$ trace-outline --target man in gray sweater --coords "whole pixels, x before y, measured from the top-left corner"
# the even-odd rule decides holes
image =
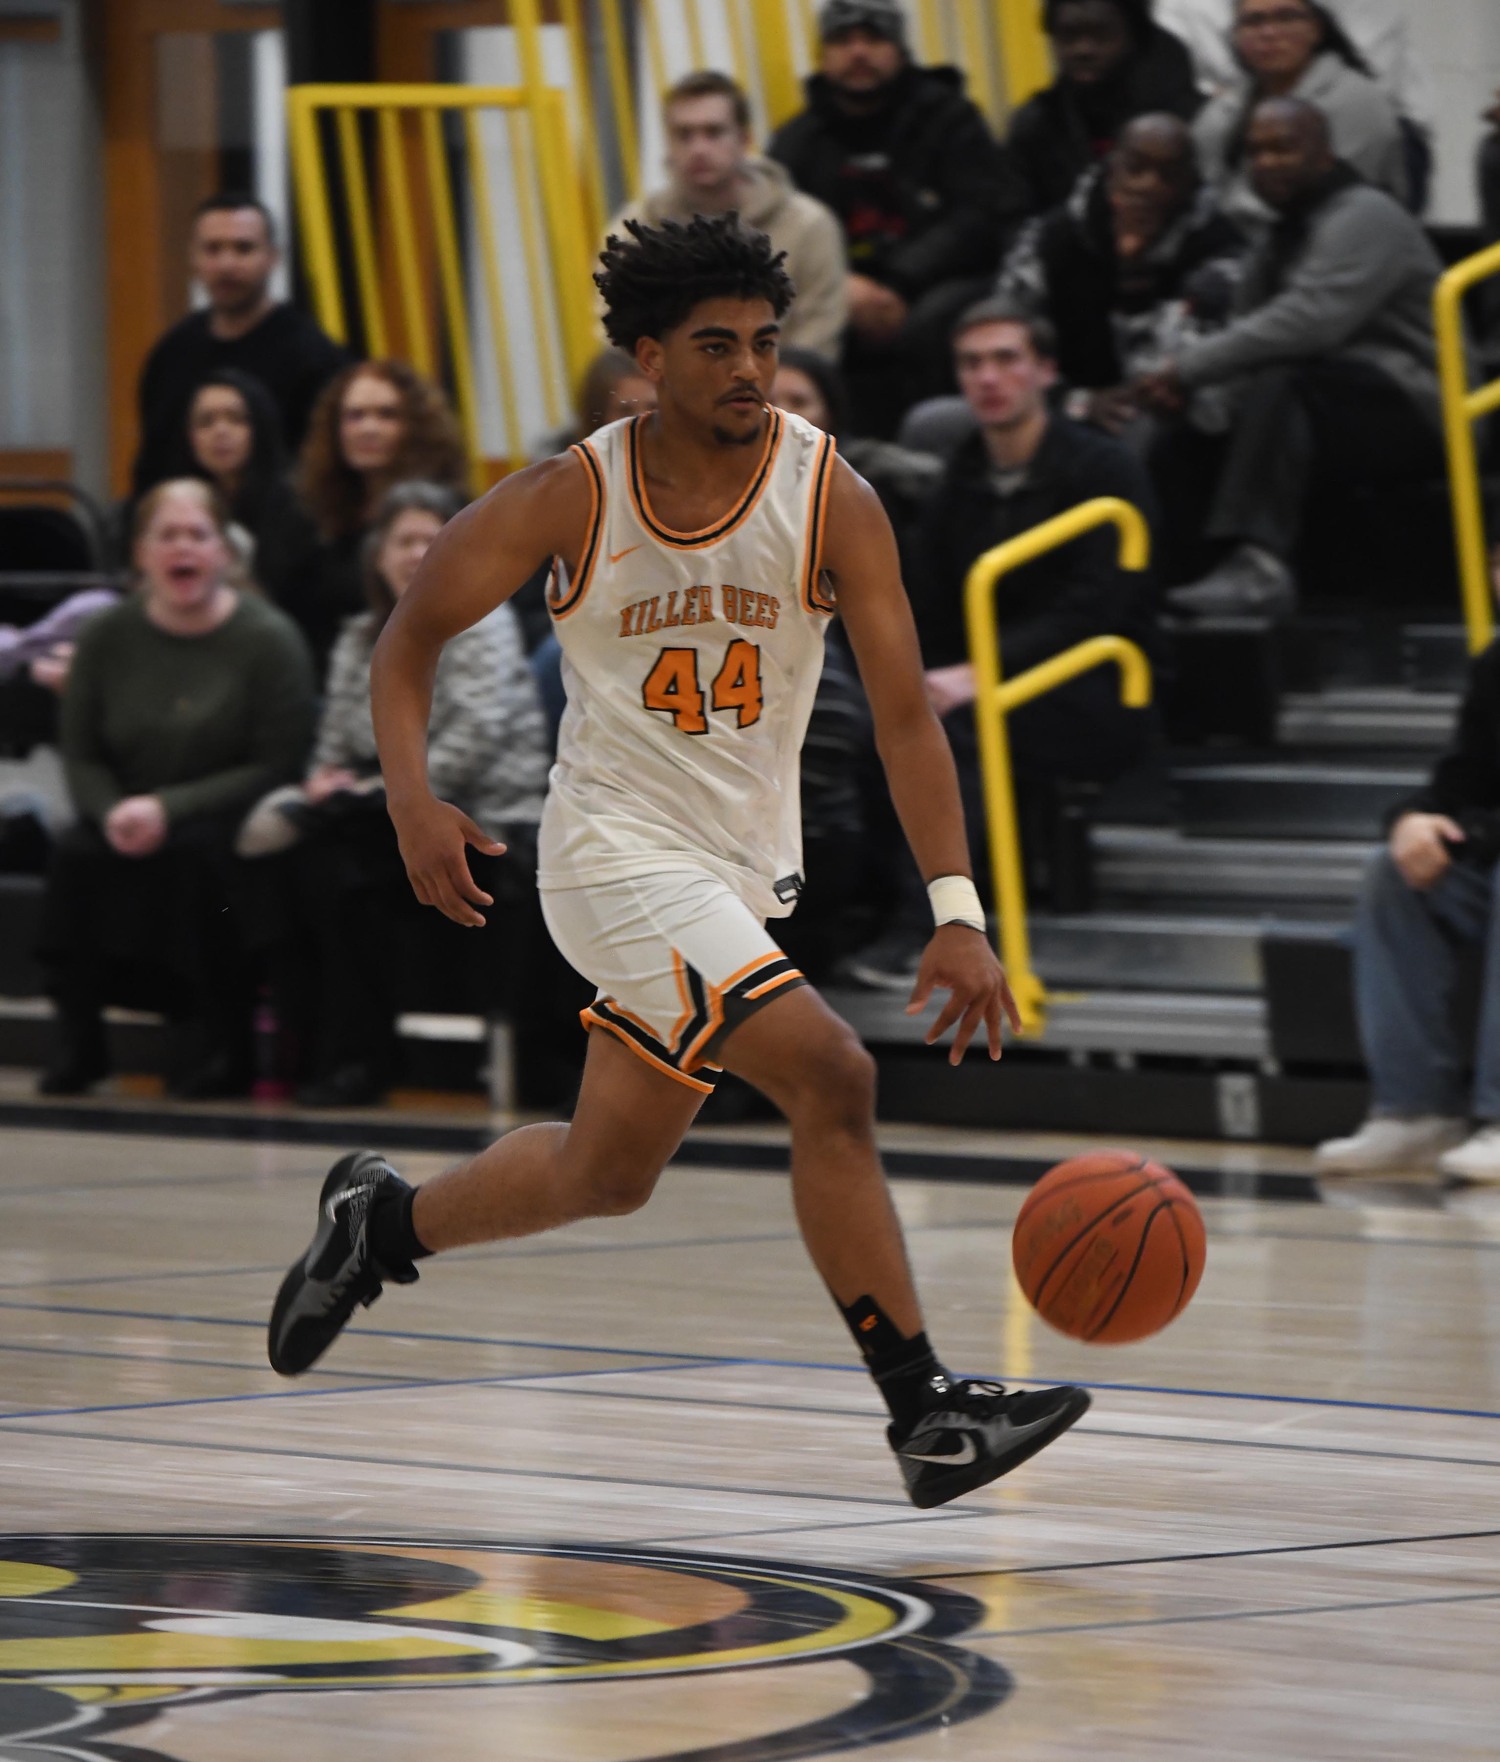
[[[1256,108],[1246,143],[1255,190],[1279,218],[1247,264],[1234,319],[1224,331],[1190,342],[1178,359],[1136,383],[1139,400],[1161,414],[1180,412],[1192,391],[1227,383],[1237,406],[1204,528],[1207,538],[1227,546],[1226,559],[1204,580],[1165,595],[1175,611],[1198,616],[1275,615],[1290,608],[1295,591],[1290,566],[1311,485],[1319,481],[1411,481],[1440,475],[1444,467],[1431,297],[1442,266],[1420,226],[1397,202],[1335,158],[1322,112],[1300,100],[1274,99]],[[1202,440],[1170,437],[1158,454],[1161,499],[1181,505],[1185,490],[1172,461],[1182,464],[1188,443],[1201,457]]]

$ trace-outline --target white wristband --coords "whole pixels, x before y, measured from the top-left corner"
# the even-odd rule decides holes
[[[986,929],[985,913],[975,885],[969,877],[949,875],[937,878],[928,883],[927,889],[934,916],[935,925],[940,926],[949,923],[959,923],[983,933]]]

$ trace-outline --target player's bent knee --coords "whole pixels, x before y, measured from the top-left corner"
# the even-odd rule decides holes
[[[661,1172],[659,1168],[616,1166],[592,1172],[585,1184],[589,1215],[603,1217],[628,1215],[643,1208],[652,1196]]]
[[[783,1106],[794,1118],[799,1114],[834,1118],[856,1124],[866,1122],[873,1113],[876,1090],[876,1064],[871,1055],[851,1030],[837,1032],[810,1054],[799,1052],[794,1068],[789,1070]]]

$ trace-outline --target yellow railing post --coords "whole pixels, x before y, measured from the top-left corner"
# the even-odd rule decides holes
[[[770,127],[774,129],[786,121],[802,107],[802,91],[792,47],[793,42],[785,0],[751,0],[755,40],[760,54],[763,89]]]
[[[289,124],[292,165],[306,266],[318,320],[324,330],[338,342],[347,342],[348,330],[338,273],[331,207],[318,132],[316,88],[293,88],[288,92]]]
[[[1047,991],[1032,966],[1012,767],[1006,719],[1010,711],[1100,665],[1112,662],[1121,668],[1123,701],[1130,707],[1144,707],[1151,698],[1150,666],[1140,649],[1120,636],[1094,638],[1003,683],[994,592],[1003,576],[1101,526],[1115,525],[1120,533],[1120,566],[1138,572],[1150,561],[1150,530],[1135,506],[1118,498],[1099,498],[1083,504],[985,553],[973,565],[965,583],[965,613],[970,656],[976,675],[975,709],[992,876],[999,923],[1002,959],[1027,1033],[1040,1027]]]
[[[1041,25],[1041,0],[994,0],[1005,89],[1010,107],[1014,109],[1052,82],[1051,52]]]
[[[1464,296],[1480,283],[1500,274],[1500,245],[1495,245],[1452,267],[1438,282],[1434,299],[1434,313],[1453,514],[1463,604],[1471,653],[1487,648],[1494,635],[1494,621],[1475,424],[1500,408],[1500,379],[1471,390],[1463,310]]]

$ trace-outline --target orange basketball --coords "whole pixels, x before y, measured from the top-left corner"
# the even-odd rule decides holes
[[[1036,1183],[1017,1216],[1012,1243],[1013,1264],[1024,1295],[1048,1324],[1069,1337],[1098,1344],[1136,1341],[1162,1329],[1184,1309],[1196,1289],[1206,1262],[1206,1236],[1201,1214],[1189,1190],[1171,1171],[1128,1150],[1108,1150],[1076,1156],[1052,1168]]]

